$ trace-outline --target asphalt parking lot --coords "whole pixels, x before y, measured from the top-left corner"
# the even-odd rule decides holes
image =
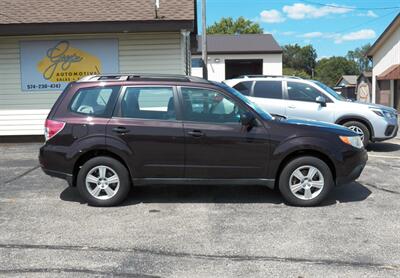
[[[286,277],[400,277],[400,139],[394,139],[388,142],[371,145],[367,167],[358,181],[335,189],[328,200],[321,206],[313,208],[298,208],[285,205],[279,194],[262,187],[207,187],[160,186],[136,188],[132,191],[129,200],[119,207],[107,208],[97,208],[88,206],[82,202],[76,189],[67,187],[66,182],[44,175],[37,165],[38,143],[12,144],[0,144],[0,276],[25,277],[89,277],[230,277],[234,276],[253,277],[281,276]]]

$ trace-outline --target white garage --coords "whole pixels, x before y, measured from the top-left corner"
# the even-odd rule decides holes
[[[208,63],[208,79],[215,81],[221,81],[243,75],[282,75],[282,50],[271,34],[244,34],[242,35],[207,35],[207,41]],[[197,49],[192,52],[192,75],[202,77],[201,42],[201,37],[198,37]]]

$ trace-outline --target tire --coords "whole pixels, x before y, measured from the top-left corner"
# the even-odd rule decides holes
[[[96,157],[87,161],[80,170],[77,177],[77,186],[81,196],[89,205],[105,207],[110,206],[114,206],[122,203],[127,197],[131,188],[131,182],[129,173],[125,166],[117,160],[110,157],[100,156],[102,157]]]
[[[286,202],[290,205],[308,207],[317,205],[323,201],[334,186],[333,176],[330,168],[325,162],[318,158],[310,156],[303,156],[291,160],[283,169],[279,178],[279,189]],[[301,173],[304,178],[303,181],[300,181],[301,176],[298,171]],[[317,169],[316,170],[311,171],[311,169]],[[311,178],[307,175],[312,175]]]
[[[348,121],[350,122],[345,122],[343,125],[351,129],[357,133],[361,135],[360,132],[361,130],[363,134],[363,138],[362,140],[365,148],[369,144],[370,134],[370,132],[366,125],[358,121]]]

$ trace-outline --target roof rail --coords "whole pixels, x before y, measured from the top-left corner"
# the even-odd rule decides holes
[[[269,78],[289,78],[298,79],[302,79],[302,78],[297,76],[283,75],[242,75],[236,78],[238,78]]]
[[[152,80],[156,79],[180,81],[209,83],[209,81],[199,77],[182,75],[174,74],[154,74],[146,73],[142,74],[136,73],[125,73],[123,74],[108,74],[92,75],[81,78],[78,82],[84,82],[107,81],[121,81],[144,80]]]

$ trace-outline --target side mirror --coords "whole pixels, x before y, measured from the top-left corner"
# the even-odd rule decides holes
[[[315,101],[321,105],[322,107],[326,107],[326,101],[325,97],[321,96],[318,96]]]
[[[255,125],[255,118],[253,114],[249,112],[244,112],[246,113],[241,114],[240,118],[240,122],[243,126],[252,127]]]

